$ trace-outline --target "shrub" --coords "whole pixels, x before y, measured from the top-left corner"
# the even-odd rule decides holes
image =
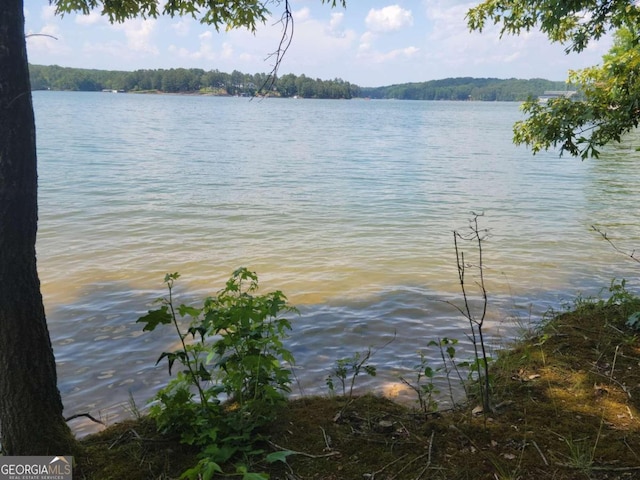
[[[215,472],[222,472],[222,464],[240,457],[235,470],[246,478],[267,478],[262,474],[248,473],[247,466],[253,456],[262,454],[258,444],[264,438],[256,432],[272,419],[277,404],[284,401],[286,393],[290,391],[291,371],[284,364],[294,364],[294,357],[282,344],[292,326],[282,315],[296,312],[280,290],[257,296],[258,279],[256,274],[243,267],[234,272],[222,290],[217,295],[205,299],[201,308],[181,304],[176,308],[173,297],[174,282],[179,278],[179,273],[167,274],[164,280],[168,289],[168,296],[159,300],[160,307],[150,311],[137,321],[144,324],[143,331],[152,331],[159,325],[173,325],[180,341],[180,348],[172,352],[162,352],[157,363],[167,358],[170,375],[176,361],[184,367],[156,396],[150,412],[161,432],[179,435],[181,442],[201,448],[201,460],[198,465],[183,474],[183,478],[211,478]],[[186,329],[180,325],[188,320]]]

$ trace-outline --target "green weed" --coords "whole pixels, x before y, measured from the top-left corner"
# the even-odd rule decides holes
[[[282,314],[297,312],[280,291],[257,295],[258,279],[256,274],[243,267],[234,272],[224,288],[215,296],[205,299],[201,308],[180,304],[176,308],[173,297],[173,284],[179,277],[179,273],[167,274],[165,280],[169,296],[160,300],[161,306],[139,319],[144,331],[152,331],[159,325],[173,325],[180,342],[180,348],[171,352],[163,352],[157,361],[167,360],[170,375],[176,362],[183,367],[168,384],[158,392],[149,412],[161,432],[178,434],[181,442],[200,449],[200,462],[184,473],[181,478],[194,479],[210,479],[217,473],[222,473],[221,465],[237,459],[235,474],[246,480],[269,478],[264,474],[249,472],[248,467],[253,458],[264,455],[259,443],[264,440],[258,430],[272,420],[276,405],[285,401],[285,393],[290,391],[291,371],[283,365],[295,363],[291,352],[284,348],[283,341],[292,325]],[[185,320],[190,321],[185,331],[180,323]]]

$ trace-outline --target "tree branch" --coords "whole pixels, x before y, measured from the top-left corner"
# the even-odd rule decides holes
[[[105,422],[102,421],[97,419],[90,414],[88,413],[82,413],[80,414],[76,414],[72,415],[69,417],[65,418],[65,422],[81,417],[86,417],[90,419],[92,421],[100,424],[105,425]]]
[[[635,256],[635,250],[633,250],[629,253],[621,249],[608,237],[606,232],[604,232],[596,226],[592,225],[591,228],[596,232],[600,234],[604,240],[605,240],[612,246],[614,250],[622,254],[639,263],[640,263],[640,258]]]
[[[278,71],[283,59],[291,44],[293,39],[294,29],[294,22],[289,2],[289,0],[285,0],[285,8],[278,23],[282,24],[282,34],[277,49],[266,57],[265,61],[273,58],[275,59],[273,67],[266,80],[257,92],[265,91],[268,92],[272,90],[277,80]]]

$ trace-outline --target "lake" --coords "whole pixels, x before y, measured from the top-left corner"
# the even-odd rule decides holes
[[[259,273],[262,292],[280,288],[301,311],[287,344],[297,358],[295,394],[327,394],[325,379],[337,360],[372,347],[379,376],[358,378],[357,387],[413,398],[402,390],[397,376],[408,376],[430,340],[446,337],[466,340],[467,323],[449,302],[461,304],[452,231],[467,231],[471,212],[484,213],[479,224],[491,233],[483,244],[489,303],[487,328],[492,346],[502,346],[517,334],[520,325],[536,324],[549,309],[561,309],[578,295],[598,295],[615,278],[627,278],[629,290],[637,292],[638,265],[616,252],[590,227],[597,224],[626,251],[640,246],[640,155],[632,138],[604,153],[600,159],[583,161],[548,152],[534,156],[525,148],[512,145],[512,124],[522,117],[517,103],[301,100],[63,92],[34,92],[39,162],[39,199],[38,265],[66,415],[89,412],[111,423],[127,415],[130,396],[140,408],[168,379],[166,364],[154,365],[160,353],[176,344],[170,328],[144,333],[136,322],[164,292],[163,278],[166,272],[181,272],[177,287],[178,302],[193,303],[219,290],[234,270],[243,265]],[[89,421],[75,420],[72,426],[81,435],[96,429]],[[426,351],[436,368],[440,352]],[[464,245],[467,260],[474,255],[472,245]]]

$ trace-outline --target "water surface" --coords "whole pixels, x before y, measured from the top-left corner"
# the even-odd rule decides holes
[[[298,362],[296,393],[326,393],[324,381],[336,359],[395,340],[373,356],[379,375],[358,384],[376,390],[392,389],[418,360],[417,352],[431,340],[446,336],[464,339],[466,323],[449,303],[460,300],[452,232],[466,229],[471,212],[484,212],[480,225],[491,230],[483,246],[490,305],[488,327],[496,344],[515,334],[512,319],[536,322],[549,307],[559,308],[578,294],[595,295],[614,278],[627,278],[633,289],[638,267],[613,250],[589,227],[596,223],[628,250],[640,245],[637,200],[640,196],[640,156],[631,140],[609,151],[600,159],[583,162],[551,152],[535,155],[511,144],[511,124],[521,118],[517,103],[284,100],[170,96],[61,92],[34,92],[39,158],[40,210],[38,262],[66,414],[90,411],[112,422],[124,415],[130,394],[140,406],[167,380],[166,365],[154,366],[158,355],[175,342],[170,330],[143,334],[135,321],[163,291],[164,273],[179,271],[181,301],[195,301],[220,289],[233,270],[245,265],[258,273],[264,289],[281,289],[300,310],[289,344]],[[93,428],[79,421],[75,426],[80,434]],[[428,352],[435,364],[439,352]]]

